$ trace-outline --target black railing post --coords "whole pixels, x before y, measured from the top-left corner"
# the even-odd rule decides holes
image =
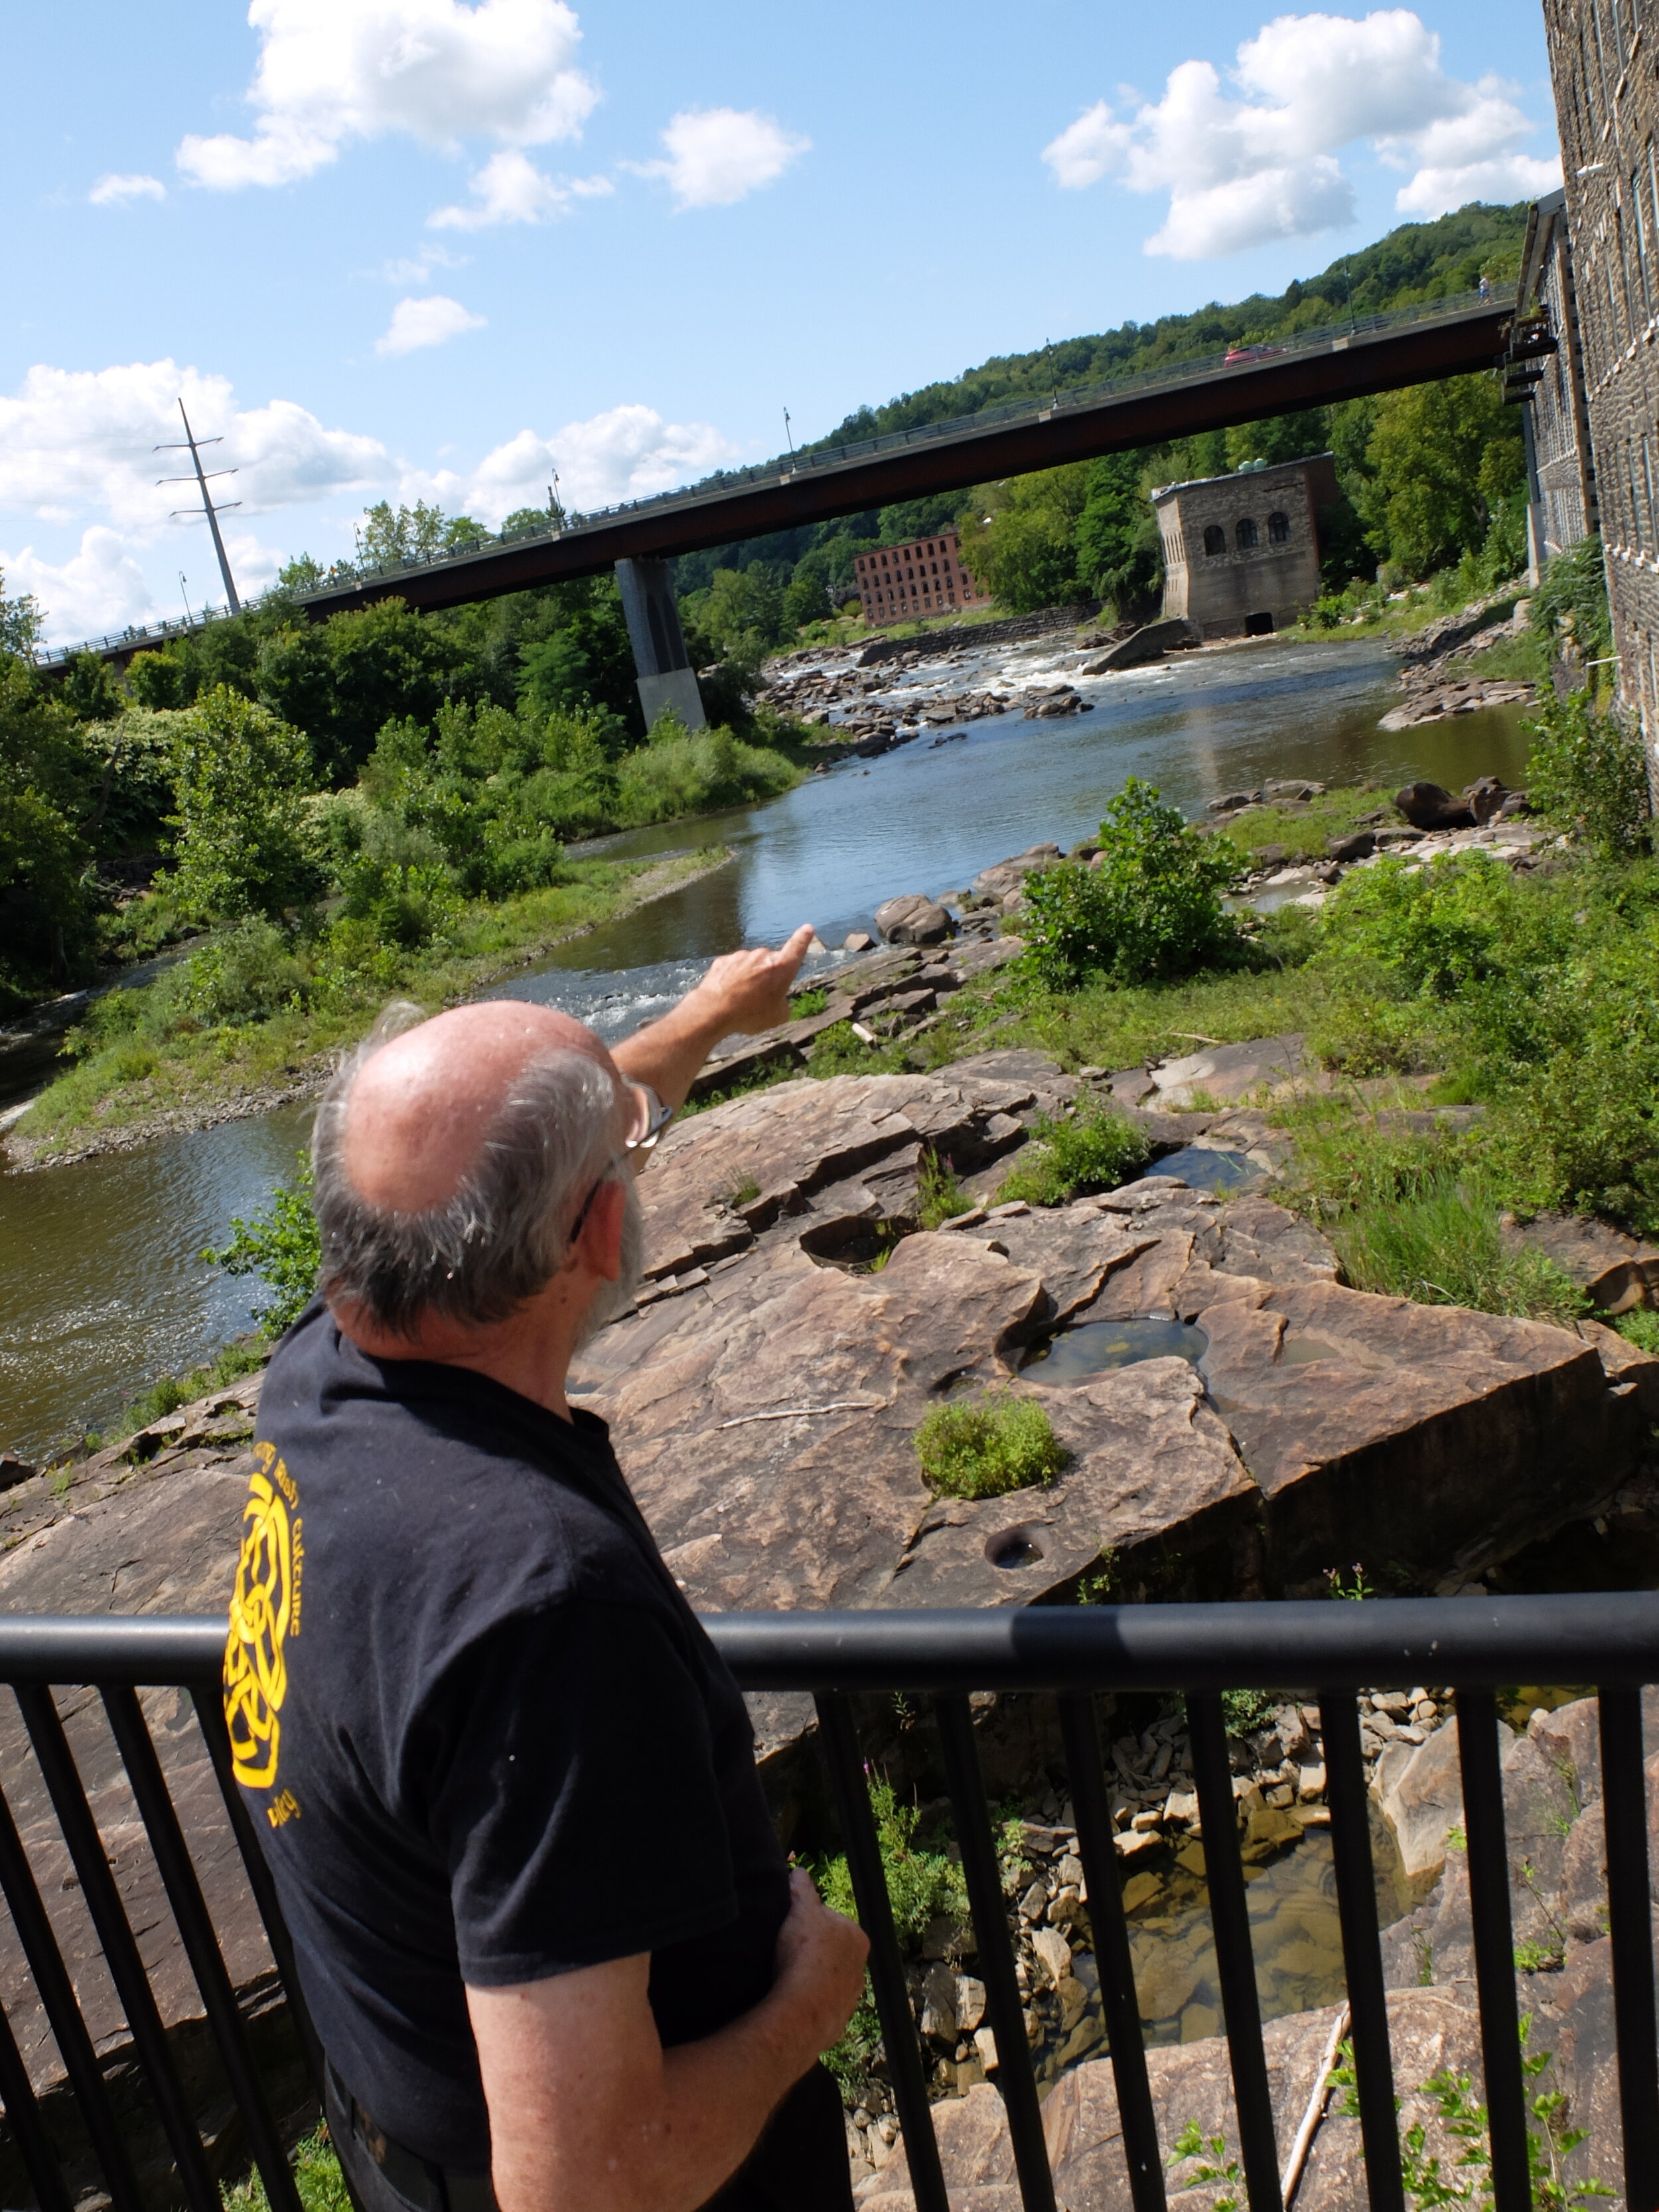
[[[1352,2021],[1356,2088],[1360,2113],[1368,2196],[1372,2212],[1406,2212],[1386,1996],[1382,1964],[1364,1759],[1354,1688],[1322,1688],[1319,1702],[1347,1996]]]
[[[869,1968],[917,2212],[950,2212],[932,2118],[915,2021],[912,2014],[877,1832],[847,1700],[827,1692],[815,1699],[838,1816],[861,1924],[871,1944]]]
[[[1056,2202],[1027,2037],[997,1858],[974,1740],[970,1709],[966,1697],[944,1696],[934,1700],[947,1783],[956,1816],[957,1838],[978,1945],[978,1957],[996,2045],[1000,2085],[1024,2212],[1056,2212]]]
[[[1088,1909],[1134,2212],[1165,2212],[1166,2191],[1154,2109],[1152,2099],[1109,1800],[1104,1782],[1092,1696],[1064,1693],[1059,1700],[1063,1740],[1088,1893]]]
[[[1616,2037],[1626,2202],[1630,2212],[1653,2212],[1659,2204],[1659,2036],[1656,2035],[1655,1984],[1640,1692],[1635,1690],[1599,1691],[1601,1749]]]
[[[77,1999],[9,1806],[0,1793],[0,1885],[86,2129],[117,2212],[143,2212],[143,2198]]]
[[[128,1686],[104,1685],[103,1701],[199,1992],[273,2212],[301,2212],[301,2201],[279,2131],[270,2114],[217,1939],[137,1693]]]
[[[191,2212],[223,2212],[219,2192],[207,2168],[200,2133],[173,2067],[161,2018],[50,1688],[27,1684],[15,1691],[30,1738],[137,2051],[174,2158],[179,2183]]]
[[[1455,1697],[1471,1899],[1471,1906],[1495,2212],[1531,2212],[1532,2203],[1501,1777],[1495,1697],[1490,1690],[1458,1687]]]
[[[1187,1697],[1191,1746],[1200,1807],[1206,1873],[1244,2171],[1251,2212],[1282,2212],[1278,2150],[1266,2060],[1224,1717],[1218,1695],[1192,1695]]]

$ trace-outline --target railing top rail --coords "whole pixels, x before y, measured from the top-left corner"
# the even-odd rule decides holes
[[[971,441],[977,434],[1109,404],[1131,396],[1219,374],[1246,375],[1252,368],[1432,322],[1512,312],[1517,303],[1513,288],[1495,288],[1486,296],[1474,293],[1451,295],[1262,340],[1246,349],[1250,356],[1230,362],[1227,351],[1210,351],[1084,385],[993,404],[973,412],[841,443],[823,443],[712,474],[696,483],[566,516],[562,522],[482,536],[428,557],[410,555],[384,564],[340,562],[328,581],[312,591],[289,593],[297,607],[310,607],[391,578],[459,567],[510,548],[581,533],[626,519],[708,504],[751,485],[862,460],[941,440]],[[35,665],[52,667],[89,648],[137,647],[201,628],[202,623],[168,620],[119,636],[40,650]]]
[[[1426,1681],[1490,1687],[1519,1680],[1629,1687],[1659,1682],[1659,1592],[1475,1598],[1327,1601],[707,1615],[703,1624],[745,1688],[778,1690],[1184,1689]],[[184,1683],[216,1677],[227,1631],[222,1616],[0,1616],[0,1681]]]

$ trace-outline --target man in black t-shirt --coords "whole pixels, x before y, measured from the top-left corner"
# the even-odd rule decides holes
[[[498,1000],[420,1020],[398,1010],[339,1072],[320,1106],[313,1147],[323,1291],[279,1346],[264,1382],[224,1674],[233,1755],[293,1936],[300,1985],[327,2054],[327,2112],[344,2169],[368,2212],[823,2212],[851,2204],[840,2100],[816,2058],[842,2030],[863,1983],[864,1936],[786,1866],[765,1812],[743,1698],[662,1562],[597,1418],[568,1406],[563,1383],[573,1352],[631,1297],[641,1264],[636,1168],[716,1039],[781,1020],[810,932],[778,951],[729,955],[672,1013],[610,1054],[589,1030],[545,1007]]]

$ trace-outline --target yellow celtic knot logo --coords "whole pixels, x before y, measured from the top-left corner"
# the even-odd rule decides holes
[[[281,1490],[294,1493],[285,1467],[269,1445],[261,1446],[268,1473],[254,1473],[243,1518],[243,1534],[234,1591],[232,1598],[223,1674],[224,1704],[236,1780],[248,1788],[268,1789],[276,1778],[280,1733],[279,1715],[287,1686],[283,1645],[291,1622],[293,1553],[289,1510]]]

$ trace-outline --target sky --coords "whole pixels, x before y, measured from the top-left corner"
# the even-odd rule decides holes
[[[15,267],[0,346],[0,565],[6,592],[35,594],[52,642],[73,641],[222,598],[191,487],[157,483],[189,459],[153,449],[180,435],[179,399],[210,448],[233,567],[246,596],[295,555],[349,556],[366,504],[428,499],[489,525],[549,494],[585,509],[658,491],[831,430],[847,414],[1009,351],[1282,286],[1395,227],[1479,198],[1510,203],[1560,181],[1538,0],[1437,0],[1340,15],[1197,0],[1179,9],[1030,0],[1022,7],[844,0],[833,10],[647,0],[172,0],[169,7],[64,0],[9,15],[0,100],[0,169]]]

